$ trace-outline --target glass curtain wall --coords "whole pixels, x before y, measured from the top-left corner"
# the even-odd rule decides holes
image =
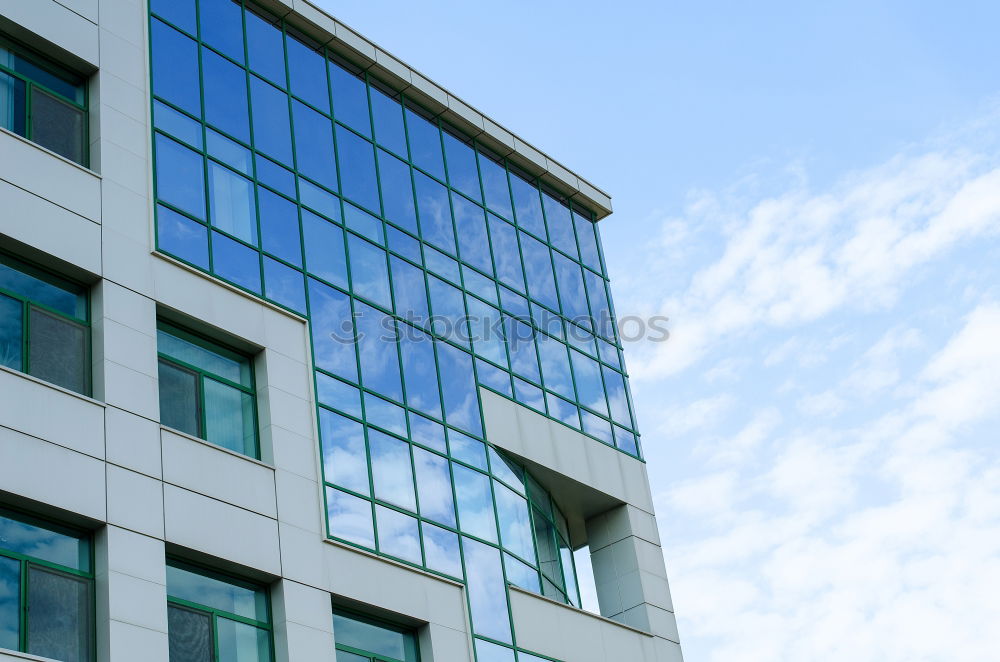
[[[246,2],[227,0],[152,0],[150,21],[158,250],[308,318],[311,330],[330,536],[468,583],[474,629],[481,641],[515,655],[505,587],[509,582],[577,605],[579,600],[564,518],[545,491],[485,443],[479,388],[489,389],[636,457],[640,452],[597,227],[589,210],[571,204],[374,78],[359,73],[288,24]]]

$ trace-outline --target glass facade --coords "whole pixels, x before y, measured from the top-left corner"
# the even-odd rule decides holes
[[[94,574],[91,539],[88,535],[52,525],[10,511],[0,510],[0,649],[13,650],[66,662],[91,662],[96,654],[94,638]]]
[[[335,610],[333,617],[334,632],[337,654],[337,662],[420,662],[416,638],[413,633],[402,628],[347,611]]]
[[[330,537],[466,582],[480,659],[513,659],[516,649],[506,590],[509,583],[576,605],[579,599],[565,519],[550,496],[519,467],[485,443],[479,387],[491,390],[637,458],[640,452],[596,221],[589,211],[566,201],[371,76],[361,73],[247,0],[152,0],[150,14],[156,209],[158,250],[308,319],[311,334]]]

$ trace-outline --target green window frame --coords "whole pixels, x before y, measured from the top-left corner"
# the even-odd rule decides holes
[[[420,662],[419,650],[414,630],[347,609],[335,608],[333,612],[335,647],[338,662]],[[402,657],[387,654],[387,648],[401,648]],[[368,637],[382,637],[382,641]],[[337,635],[339,623],[341,635]],[[349,628],[351,632],[345,632],[345,628]]]
[[[27,374],[87,396],[91,394],[91,333],[89,295],[85,286],[0,252],[0,365]]]
[[[167,557],[168,634],[171,662],[220,662],[237,659],[241,662],[271,662],[274,658],[274,643],[271,605],[267,587],[173,557]],[[243,654],[256,648],[256,660]],[[179,630],[182,624],[189,629]]]
[[[160,319],[157,324],[159,393],[161,424],[255,459],[260,459],[255,379],[253,361],[248,355]]]
[[[24,653],[74,662],[92,661],[96,659],[95,595],[92,538],[88,532],[37,518],[27,514],[0,507],[0,649],[14,650]]]
[[[89,96],[85,77],[62,66],[37,51],[0,34],[0,126],[85,167],[89,167]],[[66,121],[76,121],[77,131],[65,132]]]

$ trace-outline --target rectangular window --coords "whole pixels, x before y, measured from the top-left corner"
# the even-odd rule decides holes
[[[161,423],[239,453],[259,459],[253,367],[250,358],[233,350],[209,341],[197,335],[162,321],[158,323],[159,391]]]
[[[87,97],[84,78],[65,69],[27,48],[16,44],[0,36],[0,126],[32,141],[81,165],[87,166]]]
[[[14,650],[67,662],[89,662],[94,657],[94,581],[91,540],[88,534],[41,522],[33,518],[0,509],[0,649]]]
[[[167,566],[169,662],[269,662],[273,659],[272,628],[268,595],[265,588],[247,582],[168,558]]]
[[[337,662],[419,662],[419,656],[415,637],[413,633],[403,628],[351,612],[334,610],[333,620],[337,654]]]
[[[53,275],[0,253],[0,365],[29,374],[62,387],[87,395],[90,390],[90,334],[88,297],[84,287]]]

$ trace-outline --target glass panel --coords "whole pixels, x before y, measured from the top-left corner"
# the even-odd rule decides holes
[[[408,443],[370,428],[368,433],[373,477],[376,497],[381,500],[416,512],[416,505],[410,451],[410,447]]]
[[[461,531],[491,542],[497,542],[497,531],[489,478],[480,472],[455,464],[453,471],[460,526]]]
[[[330,108],[325,60],[321,54],[298,39],[288,35],[286,41],[291,90],[295,95],[324,112],[329,114]]]
[[[562,577],[557,549],[555,543],[555,533],[552,523],[535,507],[533,513],[533,521],[535,540],[537,548],[539,568],[545,576],[561,585]]]
[[[158,351],[203,370],[245,386],[252,386],[250,364],[247,358],[228,355],[221,348],[209,349],[214,346],[206,340],[204,344],[182,337],[181,332],[173,331],[161,324],[157,335]]]
[[[603,415],[608,415],[608,409],[599,364],[594,360],[575,350],[570,350],[579,403]]]
[[[614,445],[612,433],[611,425],[608,421],[585,410],[581,409],[580,413],[583,430],[586,433],[609,445]]]
[[[445,177],[445,173],[440,132],[437,126],[407,107],[405,112],[410,148],[410,154],[412,162],[425,171],[443,181]]]
[[[619,357],[618,349],[612,344],[602,338],[596,338],[597,342],[600,358],[604,362],[620,370],[622,366]]]
[[[477,440],[453,430],[449,430],[449,443],[450,453],[452,457],[465,463],[486,471],[488,467],[485,443],[481,441]]]
[[[374,532],[372,520],[372,504],[368,501],[329,487],[325,490],[327,495],[328,521],[330,535],[374,549],[375,545]]]
[[[251,96],[253,104],[253,124],[255,148],[288,165],[292,165],[292,142],[289,115],[288,97],[284,92],[253,75],[251,79]],[[253,15],[248,12],[248,18]]]
[[[573,224],[569,208],[548,194],[543,192],[542,197],[550,241],[552,245],[575,259],[580,259],[577,249]]]
[[[495,477],[500,479],[517,492],[523,494],[525,489],[522,468],[514,462],[495,450],[491,446],[488,451],[490,462],[491,473]]]
[[[612,341],[615,339],[614,326],[614,321],[612,317],[605,279],[589,271],[585,271],[586,287],[592,314],[595,321],[595,327],[598,333]]]
[[[525,285],[520,256],[520,250],[515,229],[498,217],[491,214],[489,218],[490,235],[492,242],[493,256],[495,260],[497,279],[520,292],[524,292]]]
[[[493,274],[493,265],[490,254],[489,236],[487,231],[486,216],[482,208],[460,196],[453,196],[455,223],[458,231],[459,245],[461,253],[461,259],[488,274]]]
[[[340,650],[336,650],[336,662],[370,662],[371,658]]]
[[[443,426],[439,423],[430,420],[414,413],[410,411],[409,415],[410,425],[410,439],[415,442],[443,453],[447,453],[447,447],[445,439],[445,431]]]
[[[19,301],[0,294],[0,365],[16,370],[22,370],[23,347],[23,304]]]
[[[195,8],[195,0],[151,0],[150,4],[150,8],[152,12],[192,34],[193,35],[197,33],[197,28]]]
[[[370,89],[370,96],[374,121],[375,137],[378,143],[401,156],[407,156],[407,148],[402,109],[400,103],[385,94],[373,85]]]
[[[525,272],[529,288],[530,296],[553,310],[559,310],[559,305],[553,273],[550,250],[542,243],[523,233],[520,233]]]
[[[250,143],[249,118],[247,95],[247,75],[245,70],[208,49],[202,48],[203,88],[206,122],[245,143]],[[223,2],[230,2],[230,0],[215,0]]]
[[[596,238],[596,224],[589,219],[589,216],[575,210],[573,213],[574,224],[580,249],[581,261],[587,266],[601,273],[601,264],[599,251]]]
[[[62,96],[78,104],[84,104],[84,86],[79,82],[81,77],[64,72],[59,74],[53,72],[53,69],[28,56],[22,55],[16,52],[4,51],[8,56],[6,64],[16,72],[21,74],[26,78],[45,87]]]
[[[161,360],[158,365],[160,418],[162,424],[194,436],[200,436],[200,415],[198,389],[198,376],[194,373],[167,363]]]
[[[34,142],[79,164],[84,164],[85,159],[84,132],[85,112],[43,91],[37,87],[33,87],[31,121],[32,126],[31,137]]]
[[[262,245],[265,251],[292,264],[301,265],[301,239],[299,230],[298,207],[289,200],[258,186],[258,192]]]
[[[24,81],[4,73],[0,73],[0,126],[22,136],[26,136],[27,132],[26,93],[26,85]]]
[[[513,219],[510,191],[508,186],[506,168],[480,153],[479,158],[480,170],[482,174],[483,184],[487,206],[492,210],[507,219]]]
[[[380,552],[418,565],[422,565],[421,543],[417,519],[381,505],[376,505],[376,519],[378,530]]]
[[[90,542],[88,537],[80,537],[54,531],[44,527],[28,523],[0,513],[0,548],[13,552],[84,572],[91,572]]]
[[[509,398],[513,397],[511,382],[511,377],[509,373],[495,366],[477,358],[476,361],[476,367],[478,383],[491,389],[500,392]]]
[[[368,423],[401,436],[406,436],[406,412],[403,408],[388,401],[366,392],[364,396],[365,415]]]
[[[568,601],[575,606],[579,606],[579,596],[573,562],[573,552],[561,539],[559,542],[559,551],[562,562]]]
[[[539,411],[545,412],[545,401],[544,394],[541,389],[515,377],[513,381],[515,397],[518,402],[534,408]]]
[[[449,133],[444,131],[443,136],[444,147],[447,160],[449,184],[454,188],[475,200],[482,201],[482,193],[476,159],[476,154],[472,147]]]
[[[354,382],[358,380],[357,364],[354,343],[355,334],[353,329],[352,314],[349,297],[342,293],[313,279],[309,279],[309,293],[311,316],[310,325],[315,363],[317,367]]]
[[[447,189],[442,185],[423,174],[419,172],[414,172],[416,187],[417,207],[419,211],[420,228],[423,240],[440,248],[450,254],[454,255],[456,251],[455,237]]]
[[[538,189],[532,184],[513,174],[509,177],[513,195],[517,224],[541,239],[546,239],[546,235],[540,195]]]
[[[427,294],[423,272],[415,266],[393,256],[391,260],[392,267],[393,293],[395,300],[395,309],[397,314],[408,321],[421,326],[427,323],[430,316],[427,301]]]
[[[336,63],[328,62],[333,99],[335,119],[354,129],[367,137],[371,137],[371,123],[368,104],[367,86],[362,79],[347,71]]]
[[[462,272],[466,290],[486,300],[495,306],[499,306],[499,299],[497,295],[497,287],[495,281],[482,275],[470,268],[463,265]]]
[[[337,171],[334,156],[333,128],[329,119],[301,103],[296,101],[292,105],[293,113],[295,145],[298,170],[303,174],[332,190],[337,190]]]
[[[504,367],[508,365],[500,311],[472,297],[468,297],[468,309],[470,329],[470,334],[476,354]]]
[[[563,315],[569,319],[587,328],[591,326],[590,314],[580,266],[559,253],[553,253],[558,281],[559,293]]]
[[[541,592],[539,576],[538,571],[534,568],[525,564],[521,561],[504,552],[504,563],[506,570],[507,581],[521,588],[537,593]]]
[[[359,418],[362,418],[361,398],[359,390],[355,387],[321,373],[316,372],[318,398],[319,402]]]
[[[338,124],[336,131],[341,177],[342,192],[344,196],[377,213],[381,211],[375,165],[374,147],[371,143]]]
[[[510,353],[511,366],[514,372],[536,382],[540,382],[540,376],[534,338],[535,332],[531,326],[525,323],[509,317],[505,317],[507,346]]]
[[[260,255],[257,251],[223,235],[217,232],[212,232],[213,267],[217,275],[235,284],[242,286],[255,293],[261,293]]]
[[[169,662],[214,662],[214,649],[212,629],[212,619],[210,615],[168,604]]]
[[[157,134],[155,139],[156,153],[156,189],[158,198],[202,220],[206,218],[204,169],[204,157],[197,153],[164,136]]]
[[[458,535],[452,532],[432,525],[425,522],[422,526],[426,566],[431,569],[456,578],[462,578],[462,569]]]
[[[500,646],[496,644],[479,639],[475,641],[478,662],[514,662],[514,650]]]
[[[392,318],[369,306],[356,301],[355,306],[359,357],[361,369],[362,386],[399,402],[403,400],[395,327]]]
[[[420,507],[420,513],[423,517],[452,527],[456,526],[454,503],[448,462],[445,458],[420,448],[413,448],[414,464],[416,471],[416,478]]]
[[[276,302],[302,314],[306,314],[306,306],[304,284],[304,278],[303,273],[265,256],[264,261],[265,289],[265,296]]]
[[[483,434],[471,356],[464,352],[443,342],[436,341],[443,395],[443,402],[447,423],[478,435]]]
[[[347,227],[359,234],[380,245],[384,246],[385,242],[383,230],[384,224],[376,217],[360,208],[348,203],[344,205],[344,222]]]
[[[241,3],[234,0],[199,0],[200,14],[200,23],[202,40],[240,63],[244,62],[243,28]]]
[[[210,379],[204,379],[206,435],[208,441],[245,455],[256,457],[257,451],[253,396],[232,387]]]
[[[368,464],[362,424],[321,408],[320,413],[321,439],[323,455],[325,480],[356,492],[368,495],[370,491],[368,471]]]
[[[602,366],[603,375],[609,404],[611,418],[616,422],[626,426],[631,426],[631,417],[630,417],[623,376],[618,372],[607,367]]]
[[[577,406],[551,393],[546,392],[546,402],[550,416],[577,429],[580,428],[579,410]]]
[[[28,654],[57,659],[63,662],[90,662],[93,653],[92,627],[93,623],[91,581],[54,572],[29,565],[28,572],[28,607],[30,614],[27,625]]]
[[[271,658],[271,650],[270,633],[266,630],[220,617],[217,622],[218,647],[219,651],[218,662],[269,662]]]
[[[505,486],[494,481],[494,490],[498,512],[498,518],[503,546],[515,554],[532,563],[536,562],[527,500]]]
[[[79,319],[85,319],[87,315],[86,304],[87,300],[82,289],[66,284],[59,284],[59,280],[41,273],[31,274],[28,267],[24,266],[13,260],[9,260],[0,255],[0,287],[30,300]]]
[[[264,12],[257,13],[248,4],[245,15],[246,27],[247,49],[249,56],[249,64],[251,69],[283,87],[286,83],[284,48],[281,28],[277,21]],[[257,112],[256,100],[254,106],[254,112]],[[256,133],[255,137],[259,140],[260,135]]]
[[[347,268],[343,232],[340,227],[310,212],[302,210],[302,219],[307,268],[310,273],[346,289],[348,287]]]
[[[208,127],[206,131],[206,142],[208,154],[218,160],[230,166],[239,172],[249,177],[253,175],[253,164],[251,151],[239,143]]]
[[[436,368],[433,342],[429,336],[415,328],[405,324],[400,326],[401,333],[400,344],[402,355],[407,404],[413,408],[437,418],[441,418],[441,405]]]
[[[166,575],[168,596],[257,621],[264,622],[268,621],[267,594],[265,589],[248,586],[168,562]]]
[[[197,117],[201,117],[201,95],[199,83],[200,77],[198,47],[196,42],[158,20],[153,19],[151,28],[153,93]]]
[[[85,393],[89,390],[88,370],[87,329],[75,323],[32,307],[29,314],[29,373],[36,377],[79,393]]]
[[[545,334],[538,334],[536,341],[538,347],[545,387],[571,399],[574,397],[574,393],[567,346]]]
[[[369,652],[373,655],[383,656],[406,662],[417,662],[416,643],[412,635],[392,628],[384,627],[355,616],[335,610],[333,617],[334,636],[337,644]]]
[[[468,347],[469,337],[464,299],[461,290],[433,276],[429,276],[428,280],[433,316],[431,330],[438,335]]]
[[[387,262],[387,255],[385,251],[354,235],[348,235],[348,241],[353,291],[357,294],[387,309],[391,309],[392,305],[390,292]]]
[[[203,144],[202,125],[194,120],[161,102],[153,101],[155,127],[193,146],[200,149]],[[2,77],[0,77],[0,90],[2,90]],[[4,92],[0,91],[1,100]]]
[[[0,649],[17,650],[19,646],[20,618],[20,562],[6,557],[0,557]],[[0,547],[6,547],[6,541],[1,541]]]
[[[388,220],[412,232],[417,233],[417,223],[410,167],[402,161],[382,150],[378,150],[379,170],[384,217]]]
[[[463,538],[467,576],[467,586],[474,632],[506,643],[511,641],[510,624],[506,598],[506,589],[499,550],[467,538]]]
[[[257,226],[253,182],[214,162],[209,165],[209,174],[212,220],[214,226],[248,243],[257,244]]]
[[[614,426],[614,434],[617,447],[635,456],[638,456],[638,442],[636,437],[633,433],[618,426]]]

